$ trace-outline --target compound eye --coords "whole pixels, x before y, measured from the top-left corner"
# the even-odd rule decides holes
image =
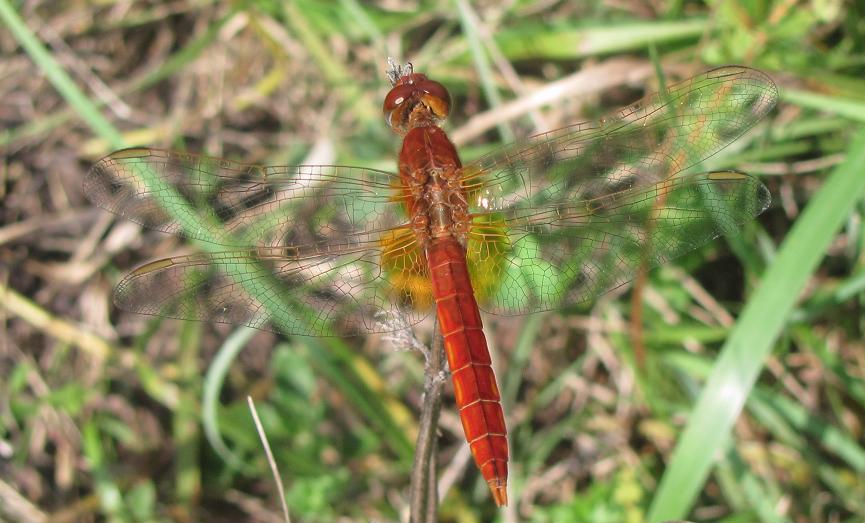
[[[383,105],[383,114],[387,123],[391,128],[400,129],[404,126],[411,104],[408,102],[415,90],[414,86],[406,84],[407,85],[398,85],[392,88],[385,98]]]
[[[414,90],[414,86],[408,85],[398,85],[392,88],[385,98],[383,105],[383,112],[386,114],[396,109],[406,101]]]
[[[451,98],[447,89],[441,84],[432,80],[425,80],[417,86],[423,93],[421,98],[425,105],[427,105],[437,118],[443,119],[447,117],[451,108]]]

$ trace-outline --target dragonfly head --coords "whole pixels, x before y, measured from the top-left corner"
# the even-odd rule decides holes
[[[383,106],[383,112],[388,125],[397,133],[404,134],[414,127],[429,125],[436,125],[448,116],[451,106],[451,100],[448,90],[441,84],[429,79],[423,74],[411,72],[399,78],[385,98]]]

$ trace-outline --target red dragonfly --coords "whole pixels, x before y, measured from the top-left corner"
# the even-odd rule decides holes
[[[447,88],[408,66],[391,69],[392,88],[382,104],[386,122],[403,139],[397,173],[347,166],[265,166],[150,148],[123,149],[98,161],[84,181],[85,193],[97,205],[148,227],[201,241],[207,253],[165,259],[146,264],[125,277],[115,289],[115,303],[124,310],[175,318],[233,323],[298,335],[321,336],[384,332],[419,322],[436,308],[460,415],[470,450],[498,505],[506,505],[508,450],[505,421],[478,310],[503,315],[534,313],[586,301],[632,279],[641,268],[660,264],[740,227],[769,206],[769,192],[757,179],[736,171],[698,173],[698,164],[738,138],[775,106],[778,89],[764,73],[736,65],[710,70],[598,121],[575,124],[499,149],[464,166],[440,124],[452,109]]]

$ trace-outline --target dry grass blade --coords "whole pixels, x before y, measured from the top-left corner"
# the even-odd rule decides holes
[[[285,492],[276,461],[274,458],[266,433],[259,417],[253,401],[251,397],[247,395],[247,401],[250,413],[252,417],[269,465],[283,512],[285,523],[290,523],[290,515],[286,500]]]

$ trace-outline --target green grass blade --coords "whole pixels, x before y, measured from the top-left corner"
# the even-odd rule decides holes
[[[835,169],[823,187],[799,218],[726,342],[673,454],[650,509],[649,522],[683,518],[693,505],[719,452],[728,438],[732,427],[775,341],[784,327],[800,293],[848,214],[865,192],[865,128],[859,130],[850,146],[846,161]]]
[[[197,362],[200,355],[202,324],[198,322],[184,322],[181,329],[178,359],[178,380],[182,383],[180,400],[172,415],[172,438],[177,447],[174,463],[174,498],[180,506],[193,510],[198,501],[198,496],[202,487],[202,470],[200,464],[201,447],[200,443],[199,412],[200,408],[198,396],[201,385]]]
[[[528,363],[539,332],[547,315],[543,314],[536,314],[528,316],[520,329],[520,333],[510,357],[507,373],[502,380],[502,403],[507,407],[512,407],[516,402],[518,391],[523,378],[523,373]]]
[[[782,416],[801,434],[806,434],[819,443],[824,449],[840,459],[856,472],[865,473],[865,449],[859,446],[854,438],[842,431],[839,427],[813,415],[806,409],[789,398],[782,395],[770,395],[760,391],[755,391],[759,400]]]
[[[120,148],[124,146],[123,139],[120,132],[99,112],[97,105],[86,96],[35,35],[12,7],[7,0],[0,0],[0,18],[9,28],[15,38],[45,74],[48,79],[69,104],[76,109],[84,121],[93,129],[94,133],[106,140],[115,148]]]
[[[865,449],[858,445],[855,437],[827,420],[825,416],[817,415],[770,387],[758,385],[752,391],[747,400],[746,408],[753,419],[770,433],[773,440],[786,448],[801,449],[799,455],[806,469],[808,463],[818,463],[825,460],[823,453],[828,452],[836,459],[842,460],[848,467],[857,473],[865,473]],[[665,362],[678,370],[696,378],[704,378],[711,372],[712,366],[708,358],[689,353],[672,351],[664,355]],[[741,492],[726,491],[725,497],[737,511],[752,505],[738,501],[737,497],[761,500],[738,486]],[[839,498],[843,498],[844,487],[824,479]],[[719,483],[725,483],[725,462],[720,462],[717,471]],[[834,465],[829,467],[820,467],[818,475],[832,474],[826,468],[838,468]],[[832,364],[826,366],[837,371]],[[819,446],[813,446],[810,442],[817,442]],[[760,503],[753,503],[754,508]],[[766,475],[765,480],[772,479]]]
[[[497,88],[489,59],[483,48],[477,17],[472,8],[465,0],[454,0],[459,16],[462,28],[469,45],[474,65],[479,75],[484,94],[492,109],[503,104],[502,98]],[[513,141],[514,135],[506,125],[502,123],[497,126],[500,135],[503,141],[508,142]]]
[[[821,111],[834,113],[861,122],[865,122],[865,103],[861,100],[821,94],[808,91],[803,91],[788,89],[784,89],[781,93],[782,100],[803,107]]]
[[[236,357],[258,330],[247,327],[242,327],[237,329],[224,341],[208,369],[204,381],[204,386],[201,415],[204,434],[214,451],[227,463],[234,467],[248,471],[248,467],[243,461],[242,457],[231,450],[223,438],[219,428],[219,396],[229,370]]]
[[[306,9],[295,0],[282,4],[286,26],[302,42],[305,49],[315,60],[316,64],[324,75],[328,82],[332,91],[339,94],[344,106],[354,112],[360,120],[366,122],[379,121],[380,113],[378,106],[371,103],[371,98],[361,91],[361,87],[348,69],[337,59],[333,55],[325,43],[323,35],[317,32],[304,13]]]
[[[773,478],[760,476],[754,472],[753,468],[737,451],[733,445],[728,445],[728,449],[725,459],[719,462],[716,474],[720,485],[724,492],[724,497],[730,500],[737,513],[753,514],[751,521],[765,523],[789,523],[790,519],[778,513],[777,507],[780,503],[778,490],[771,482]]]
[[[234,17],[239,7],[235,6],[228,14],[210,25],[204,33],[181,48],[156,68],[134,79],[127,85],[118,90],[118,95],[122,97],[141,90],[145,90],[155,84],[173,76],[200,56],[216,38],[226,23]],[[65,124],[76,116],[76,108],[72,106],[61,109],[56,112],[15,128],[6,130],[0,130],[0,147],[14,145],[17,141],[39,136]],[[92,101],[97,108],[104,106],[106,102],[98,99]]]
[[[708,24],[705,19],[696,18],[677,21],[643,23],[626,22],[612,26],[599,26],[580,28],[552,28],[548,26],[522,27],[516,30],[503,30],[497,34],[496,40],[504,54],[511,60],[544,59],[573,59],[632,51],[645,48],[651,44],[658,45],[685,40],[696,40],[707,31]]]

